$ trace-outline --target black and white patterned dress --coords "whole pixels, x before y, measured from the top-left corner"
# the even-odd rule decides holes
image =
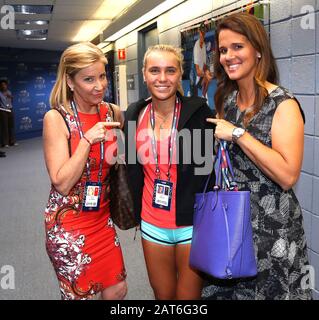
[[[229,143],[229,151],[234,171],[235,178],[238,183],[240,190],[251,190],[251,211],[255,250],[258,263],[258,276],[254,279],[218,281],[211,279],[206,284],[202,293],[203,299],[262,300],[267,299],[279,300],[311,299],[311,291],[306,284],[307,268],[308,263],[306,242],[303,225],[303,221],[301,209],[293,190],[285,191],[277,184],[268,178],[263,173],[246,155],[238,145]],[[279,104],[285,100],[293,98],[292,94],[282,87],[278,87],[266,98],[263,107],[253,118],[246,129],[251,135],[264,144],[271,147],[271,127],[274,114]],[[225,105],[225,118],[236,126],[243,127],[244,112],[240,113],[236,105],[237,90],[227,98]]]

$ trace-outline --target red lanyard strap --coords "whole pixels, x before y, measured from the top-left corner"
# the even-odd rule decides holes
[[[75,102],[72,99],[71,103],[71,107],[74,114],[76,124],[81,138],[84,136],[77,109]],[[98,181],[100,184],[101,180],[102,174],[102,169],[104,157],[104,143],[102,142],[100,142],[100,160],[98,176]],[[90,181],[91,171],[90,167],[89,158],[88,158],[86,162],[87,176],[87,180]]]
[[[170,180],[170,171],[172,163],[174,145],[176,141],[176,136],[178,121],[179,116],[181,108],[181,104],[180,99],[176,98],[174,113],[171,129],[169,140],[169,147],[168,145],[169,153],[169,159],[168,170],[166,174],[168,179],[169,182]],[[153,133],[152,139],[151,140],[153,153],[155,161],[156,169],[155,168],[155,173],[158,178],[160,178],[160,170],[158,160],[158,156],[156,139],[155,134],[155,114],[153,106],[151,102],[149,105],[150,109],[150,121]]]

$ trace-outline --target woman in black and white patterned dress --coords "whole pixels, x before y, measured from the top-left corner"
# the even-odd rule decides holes
[[[291,93],[277,85],[277,70],[266,32],[262,24],[253,16],[246,13],[238,13],[225,18],[218,24],[216,35],[217,47],[215,68],[218,84],[215,100],[218,119],[207,119],[216,124],[215,138],[228,141],[230,154],[236,180],[240,190],[251,190],[251,206],[254,243],[258,266],[258,276],[253,279],[222,281],[210,279],[203,291],[203,299],[248,299],[257,300],[272,299],[276,300],[311,299],[311,290],[307,281],[308,260],[301,208],[292,189],[300,174],[303,156],[304,134],[304,124],[303,113],[298,103]]]

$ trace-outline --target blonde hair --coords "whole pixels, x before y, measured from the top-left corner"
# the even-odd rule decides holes
[[[182,53],[182,49],[180,48],[175,47],[171,45],[163,44],[160,44],[149,47],[145,53],[143,61],[143,65],[142,72],[144,73],[146,68],[147,60],[148,56],[153,52],[165,52],[172,53],[175,57],[178,63],[179,68],[182,76],[184,71],[183,68],[184,58]],[[184,91],[183,90],[181,81],[180,81],[177,88],[178,92],[182,95],[184,95]]]
[[[70,101],[74,95],[67,84],[67,79],[68,75],[72,80],[80,70],[89,66],[96,62],[101,62],[107,65],[107,60],[102,51],[98,47],[91,43],[87,42],[83,42],[71,46],[66,49],[61,56],[57,74],[56,82],[51,92],[50,97],[50,102],[51,108],[58,108],[61,104],[65,107],[68,112],[72,113],[70,106]]]

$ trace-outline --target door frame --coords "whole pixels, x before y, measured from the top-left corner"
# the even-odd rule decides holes
[[[143,98],[144,94],[144,88],[145,86],[142,72],[144,55],[146,51],[145,44],[145,37],[146,33],[154,29],[157,29],[157,22],[155,22],[138,31],[138,74],[139,94],[139,99]]]

